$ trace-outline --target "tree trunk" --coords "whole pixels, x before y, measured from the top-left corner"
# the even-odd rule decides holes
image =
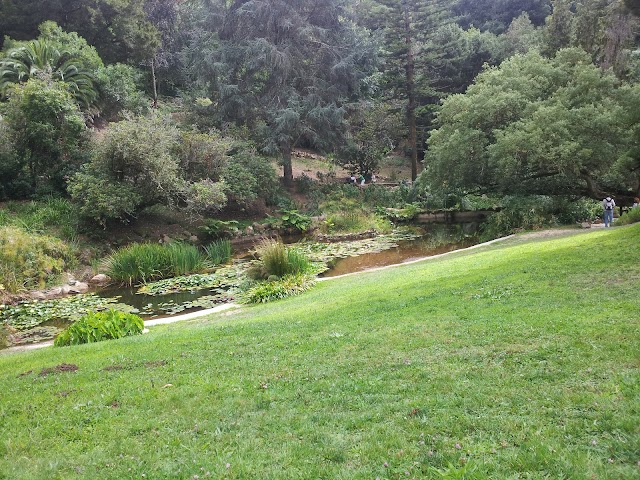
[[[415,78],[415,61],[413,49],[413,41],[412,34],[411,17],[406,0],[403,1],[405,36],[405,42],[407,51],[405,67],[406,77],[406,85],[408,101],[407,108],[407,120],[409,131],[409,147],[411,151],[411,171],[412,181],[415,181],[417,177],[417,131],[415,109],[416,111]]]
[[[284,176],[284,182],[287,187],[293,186],[292,156],[291,149],[288,149],[283,152],[282,157]]]
[[[151,60],[151,67],[152,83],[153,97],[153,101],[152,108],[157,108],[158,101],[157,88],[157,80],[155,70],[155,58],[154,56]]]

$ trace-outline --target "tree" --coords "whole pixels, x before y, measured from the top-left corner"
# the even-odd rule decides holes
[[[428,79],[420,73],[418,60],[420,49],[431,33],[436,29],[436,25],[444,23],[444,18],[448,17],[448,9],[441,0],[378,0],[378,4],[384,8],[376,10],[379,17],[380,24],[384,26],[384,46],[386,53],[383,66],[385,77],[385,85],[393,98],[405,101],[406,126],[408,130],[407,141],[411,159],[412,179],[417,178],[418,162],[418,143],[417,122],[418,94],[420,84]]]
[[[14,158],[11,175],[0,179],[6,190],[14,190],[16,184],[23,182],[28,189],[22,187],[15,192],[24,195],[31,195],[52,192],[65,193],[66,177],[76,170],[82,158],[82,148],[85,142],[85,120],[63,83],[44,77],[32,78],[25,83],[14,87],[8,94],[8,100],[2,107],[2,115],[8,129],[7,136],[13,146]],[[5,164],[1,167],[5,169],[9,166]]]
[[[543,53],[550,57],[554,55],[558,50],[569,46],[571,42],[572,24],[571,0],[552,0],[553,10],[551,15],[547,18],[545,34],[545,44],[543,49]]]
[[[10,49],[0,61],[0,95],[6,96],[11,86],[15,84],[27,82],[30,78],[48,76],[64,85],[73,96],[79,105],[86,110],[90,109],[96,102],[98,95],[92,72],[86,69],[78,57],[74,57],[67,51],[60,51],[43,39],[29,41],[26,45]]]
[[[37,37],[39,24],[51,19],[67,31],[76,32],[90,44],[96,47],[102,59],[109,63],[133,61],[137,62],[149,58],[159,45],[158,32],[146,18],[144,10],[144,0],[1,0],[0,5],[0,32],[18,40],[27,40]]]
[[[581,194],[599,198],[606,191],[626,195],[638,189],[637,141],[634,136],[639,87],[622,86],[612,74],[601,70],[592,64],[588,54],[578,49],[560,50],[554,59],[546,59],[534,52],[523,56],[516,55],[499,66],[482,73],[464,95],[453,95],[446,100],[438,116],[439,128],[433,132],[429,141],[429,168],[419,182],[433,189],[463,189],[481,192],[544,194]]]
[[[274,0],[237,0],[231,4],[216,35],[208,38],[206,54],[192,57],[189,66],[195,83],[200,84],[212,102],[207,112],[217,117],[219,122],[230,121],[249,126],[264,153],[280,156],[283,165],[285,182],[290,184],[292,180],[291,152],[294,145],[305,144],[328,150],[334,146],[344,130],[344,103],[357,99],[361,92],[361,82],[372,70],[374,53],[371,44],[358,28],[343,17],[346,13],[340,0]]]
[[[464,29],[473,26],[483,31],[490,31],[496,34],[504,33],[514,19],[526,13],[534,25],[539,26],[544,24],[545,18],[550,14],[550,0],[458,0],[452,10],[460,17],[458,22]]]
[[[345,168],[352,172],[361,174],[368,177],[377,171],[380,161],[388,154],[396,148],[401,134],[402,120],[399,116],[398,111],[392,104],[381,102],[360,102],[354,111],[349,114],[350,134],[345,147],[338,157],[338,162]]]

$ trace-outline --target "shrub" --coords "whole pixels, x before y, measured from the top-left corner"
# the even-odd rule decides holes
[[[243,296],[244,300],[248,303],[263,303],[300,294],[309,289],[315,284],[315,280],[308,275],[298,273],[294,275],[287,275],[282,278],[275,281],[267,282],[262,282],[248,289]]]
[[[230,260],[232,255],[232,251],[231,242],[227,239],[220,239],[204,247],[205,253],[208,260],[212,265],[221,265],[226,263]]]
[[[71,248],[58,239],[33,232],[29,233],[20,228],[11,226],[0,227],[0,278],[7,291],[14,293],[19,291],[37,288],[41,288],[58,280],[61,273],[75,264],[75,259]]]
[[[626,213],[615,220],[615,225],[626,225],[634,223],[640,222],[640,206],[636,206],[630,210]]]
[[[117,251],[103,262],[103,266],[110,277],[115,281],[130,285],[140,282],[144,283],[174,276],[200,272],[204,270],[204,257],[195,246],[175,242],[169,245],[147,244],[132,244]]]
[[[239,222],[234,220],[228,221],[213,219],[206,219],[203,224],[199,229],[200,232],[205,239],[214,239],[227,238],[233,236],[239,229]]]
[[[98,69],[96,77],[101,96],[101,105],[102,115],[109,120],[117,118],[121,111],[127,111],[139,115],[143,115],[147,113],[149,109],[149,100],[143,93],[144,73],[132,66],[118,63],[106,67],[102,67]]]
[[[292,228],[300,232],[306,232],[313,222],[310,216],[301,213],[295,209],[291,210],[281,210],[282,216],[280,220],[282,227],[287,228]]]
[[[56,347],[98,342],[105,340],[122,338],[122,337],[141,334],[144,328],[143,320],[138,315],[120,312],[112,309],[107,311],[94,313],[90,312],[79,320],[75,322],[55,339],[54,344]]]

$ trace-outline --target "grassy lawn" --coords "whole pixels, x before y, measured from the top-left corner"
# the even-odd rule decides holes
[[[554,238],[521,238],[420,263],[323,282],[303,296],[181,324],[155,328],[145,336],[86,346],[48,349],[0,357],[0,479],[120,478],[365,479],[434,478],[483,479],[627,479],[640,477],[640,224]],[[77,371],[43,371],[64,363],[78,366]]]

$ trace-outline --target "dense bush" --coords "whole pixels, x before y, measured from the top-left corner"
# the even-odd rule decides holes
[[[38,79],[31,79],[26,84],[15,86],[9,93],[8,101],[0,105],[0,115],[3,119],[0,123],[0,159],[3,160],[0,167],[0,189],[3,196],[18,198],[55,192],[64,194],[66,185],[66,177],[74,172],[83,160],[83,148],[86,138],[85,120],[71,95],[60,82],[48,82]]]
[[[114,310],[94,313],[90,312],[79,320],[75,322],[55,339],[54,344],[56,347],[92,343],[112,339],[116,339],[137,334],[141,334],[144,328],[143,320],[137,315],[121,312]]]
[[[561,224],[573,224],[577,222],[593,220],[599,217],[602,209],[598,202],[593,200],[543,196],[507,196],[500,201],[500,210],[491,216],[483,226],[482,236],[484,239],[495,238],[522,230],[538,229]]]
[[[108,275],[115,281],[130,285],[140,282],[144,283],[170,277],[202,272],[205,268],[204,261],[204,256],[195,246],[175,242],[167,245],[151,244],[132,244],[117,251],[104,261],[103,266]]]
[[[127,111],[137,115],[143,115],[147,113],[149,109],[149,100],[145,95],[143,91],[144,75],[140,70],[132,66],[118,63],[99,68],[96,75],[97,84],[100,92],[100,104],[103,117],[110,120],[118,118],[119,114],[123,111]]]
[[[630,210],[626,213],[615,220],[615,225],[626,225],[634,223],[640,222],[640,207],[636,206]]]
[[[68,268],[75,264],[75,259],[71,248],[58,239],[32,232],[27,232],[21,228],[10,226],[0,227],[0,278],[6,290],[13,293],[25,290],[41,288],[58,280],[60,275]]]
[[[239,222],[234,220],[226,221],[210,218],[204,220],[203,225],[199,229],[199,235],[206,241],[216,239],[229,238],[239,231]]]

